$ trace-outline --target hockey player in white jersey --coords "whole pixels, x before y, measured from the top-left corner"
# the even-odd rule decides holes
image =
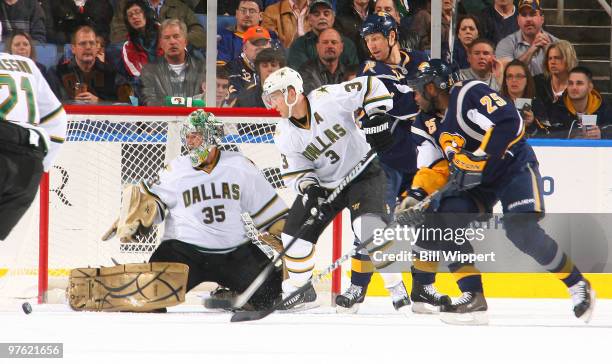
[[[66,134],[66,115],[61,104],[51,90],[47,82],[33,61],[22,56],[0,53],[0,116],[0,241],[6,238],[31,204],[36,194],[43,171],[48,171],[52,165]]]
[[[378,151],[386,150],[393,142],[388,124],[389,117],[384,113],[392,108],[392,97],[382,82],[373,77],[359,77],[341,84],[324,86],[312,91],[308,96],[304,95],[301,76],[290,68],[286,67],[272,73],[265,81],[262,95],[267,106],[278,111],[283,118],[276,127],[275,142],[282,156],[281,171],[285,183],[299,194],[292,206],[282,235],[283,245],[287,246],[293,239],[298,238],[287,251],[286,265],[290,277],[283,282],[283,295],[287,296],[306,283],[313,276],[315,244],[323,230],[337,213],[345,208],[350,208],[353,231],[359,240],[364,241],[373,236],[375,229],[384,227],[389,217],[390,207],[384,202],[385,188],[385,176],[376,157],[343,191],[329,206],[321,205],[325,198],[369,151],[371,146]],[[390,291],[395,309],[406,307],[410,304],[400,273],[383,273],[384,286]],[[313,288],[289,303],[286,308],[316,299],[316,294]],[[297,237],[298,232],[309,216],[313,208],[324,213]],[[367,114],[363,122],[363,132],[355,123],[354,112],[362,107]]]
[[[153,181],[141,184],[141,189],[134,192],[139,195],[140,205],[129,207],[142,213],[142,218],[131,219],[131,223],[113,227],[121,239],[130,239],[154,223],[164,222],[164,232],[161,243],[153,253],[149,262],[173,262],[189,265],[187,291],[205,281],[215,282],[235,292],[243,292],[269,262],[269,257],[247,237],[247,230],[241,214],[248,213],[257,229],[270,234],[269,239],[276,237],[280,248],[280,235],[288,209],[273,187],[251,161],[238,152],[222,151],[217,147],[221,141],[222,127],[211,114],[197,109],[183,122],[181,134],[183,144],[189,151],[189,155],[176,157]],[[277,269],[248,301],[254,309],[267,308],[278,299],[281,291],[282,272]]]

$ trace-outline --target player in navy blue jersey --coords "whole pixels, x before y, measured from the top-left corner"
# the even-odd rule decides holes
[[[386,113],[394,117],[388,126],[392,130],[393,144],[385,150],[377,152],[387,178],[387,190],[385,198],[388,205],[395,209],[397,198],[401,191],[411,184],[416,168],[416,147],[411,137],[411,123],[418,111],[418,106],[414,99],[414,92],[407,84],[407,80],[416,75],[418,65],[428,59],[425,53],[418,51],[409,51],[401,49],[398,40],[398,27],[393,17],[385,12],[377,12],[368,16],[362,24],[361,33],[373,59],[365,62],[361,67],[359,76],[372,76],[382,81],[393,96],[393,108]],[[368,255],[357,253],[352,260],[351,286],[342,294],[336,297],[336,302],[342,312],[349,310],[353,312],[357,311],[359,303],[363,302],[372,275],[373,267]],[[437,310],[441,303],[451,301],[447,296],[440,296],[431,285],[427,287],[414,287],[411,297],[415,303],[412,307],[413,311],[427,313]]]
[[[501,201],[504,217],[505,234],[519,250],[532,257],[545,269],[554,274],[568,287],[573,300],[575,316],[589,322],[594,304],[595,295],[588,282],[569,258],[540,226],[538,222],[544,215],[544,202],[542,192],[542,182],[535,153],[524,139],[524,124],[515,107],[482,82],[474,80],[458,82],[449,65],[436,58],[419,65],[416,77],[409,82],[416,92],[415,98],[421,109],[411,129],[418,149],[417,166],[419,170],[414,178],[409,199],[421,199],[439,189],[448,182],[453,186],[431,203],[427,211],[436,213],[422,215],[408,208],[408,223],[423,223],[424,227],[452,228],[465,228],[478,213],[490,213],[494,204]],[[463,295],[441,308],[443,320],[450,323],[464,322],[486,323],[487,304],[484,297],[480,274],[473,264],[449,264],[449,271],[454,272]],[[419,240],[416,245],[422,250],[450,249],[446,242]],[[468,252],[474,251],[468,242],[460,246],[452,244],[450,248]],[[400,210],[407,204],[403,200]],[[417,279],[425,277],[416,274]]]

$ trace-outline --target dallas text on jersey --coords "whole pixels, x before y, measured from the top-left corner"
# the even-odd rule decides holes
[[[323,132],[328,139],[329,139],[329,143],[327,143],[318,136],[316,136],[314,141],[308,144],[302,154],[306,158],[311,161],[314,161],[321,155],[326,151],[338,140],[342,137],[346,135],[346,131],[340,124],[336,124],[331,128],[326,128]]]
[[[186,207],[199,202],[214,199],[229,199],[240,200],[240,186],[237,184],[232,184],[225,182],[220,183],[220,188],[214,183],[210,183],[209,188],[203,184],[199,186],[195,186],[182,192],[183,200]],[[217,192],[220,191],[220,194]]]

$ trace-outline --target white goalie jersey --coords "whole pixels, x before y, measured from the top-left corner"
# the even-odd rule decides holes
[[[0,53],[0,84],[4,87],[0,87],[0,122],[6,121],[16,123],[25,128],[37,130],[38,134],[32,135],[29,142],[33,143],[37,141],[31,139],[39,136],[43,139],[48,151],[44,161],[45,171],[50,168],[66,135],[66,115],[61,103],[54,94],[38,68],[31,59],[5,53]]]
[[[304,126],[289,119],[281,120],[276,129],[275,142],[280,151],[282,159],[281,172],[286,184],[300,193],[299,184],[309,179],[314,181],[326,188],[335,188],[356,164],[366,155],[370,148],[363,132],[355,123],[355,114],[364,109],[368,116],[378,112],[385,112],[393,108],[392,96],[381,81],[373,77],[358,77],[350,81],[334,85],[326,85],[312,91],[307,97],[309,108]]]
[[[165,228],[162,240],[175,239],[198,246],[207,252],[225,253],[248,241],[246,226],[240,215],[245,212],[249,213],[255,226],[259,229],[265,228],[287,213],[287,207],[271,185],[253,163],[241,154],[236,152],[220,151],[214,163],[205,170],[194,169],[188,156],[181,156],[175,159],[161,172],[156,180],[144,183],[145,191],[156,198],[162,209],[167,211],[165,218]]]

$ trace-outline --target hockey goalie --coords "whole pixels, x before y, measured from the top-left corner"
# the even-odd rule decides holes
[[[126,187],[123,193],[120,216],[101,240],[109,240],[116,235],[122,242],[132,241],[139,236],[148,233],[154,224],[164,223],[164,233],[160,244],[152,254],[148,263],[119,265],[108,268],[79,268],[71,271],[68,298],[70,306],[76,310],[109,311],[137,311],[141,312],[162,311],[167,307],[184,302],[185,294],[202,282],[215,282],[233,292],[243,292],[270,261],[269,256],[249,238],[242,214],[247,213],[259,234],[255,239],[278,249],[283,247],[280,238],[288,208],[271,185],[253,163],[238,152],[220,150],[223,133],[222,126],[211,113],[198,109],[189,115],[181,127],[181,141],[189,154],[173,159],[152,181]],[[254,309],[262,309],[271,306],[281,293],[282,269],[277,269],[247,303]]]

